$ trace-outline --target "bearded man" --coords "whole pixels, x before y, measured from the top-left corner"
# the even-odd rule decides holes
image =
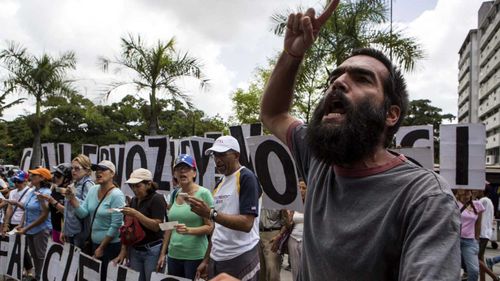
[[[265,126],[289,147],[309,187],[305,204],[302,267],[299,280],[458,280],[460,276],[460,214],[451,190],[448,185],[439,175],[415,165],[403,156],[386,150],[407,111],[408,96],[403,76],[383,53],[372,49],[357,50],[332,73],[323,97],[316,108],[310,124],[306,126],[289,114],[292,102],[294,82],[303,56],[313,43],[320,29],[338,4],[338,0],[331,2],[324,13],[317,18],[313,9],[309,9],[305,14],[298,13],[289,15],[285,36],[284,49],[267,84],[261,107],[261,118]]]

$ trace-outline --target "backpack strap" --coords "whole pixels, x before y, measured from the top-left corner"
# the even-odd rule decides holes
[[[83,194],[85,185],[89,182],[91,182],[93,185],[94,183],[91,179],[87,179],[82,185],[81,196],[81,198],[83,198]]]
[[[171,195],[170,201],[170,205],[174,205],[172,204],[174,203],[179,189],[177,188],[175,189],[174,190]]]

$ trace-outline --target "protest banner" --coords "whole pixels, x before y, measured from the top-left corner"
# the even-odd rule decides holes
[[[390,149],[413,159],[427,169],[434,169],[434,146],[433,125],[424,125],[422,126],[404,126],[399,129],[395,136],[396,138],[396,148]]]
[[[298,178],[294,161],[292,156],[288,149],[280,140],[273,136],[258,136],[245,138],[250,149],[251,157],[255,162],[255,172],[261,184],[264,194],[262,203],[262,207],[266,209],[288,209],[303,212],[303,205],[298,186]]]
[[[56,160],[57,164],[66,163],[70,163],[72,159],[71,158],[71,144],[69,143],[57,143],[56,146]]]
[[[30,165],[32,154],[32,148],[24,148],[19,167],[20,167],[20,169],[24,171],[28,171],[30,169]]]
[[[139,279],[140,273],[122,265],[115,265],[112,261],[108,264],[106,280],[109,281],[138,281]]]
[[[11,278],[21,280],[22,278],[23,266],[26,243],[25,236],[23,235],[16,235],[12,235],[0,236],[0,275],[5,275]]]
[[[485,142],[486,136],[484,124],[455,124],[451,125],[440,125],[440,173],[450,185],[453,189],[476,189],[480,190],[484,189],[485,183]]]
[[[42,150],[42,166],[47,168],[48,169],[52,169],[50,168],[57,165],[55,148],[54,147],[54,143],[43,143],[41,144]]]
[[[176,276],[163,274],[164,273],[153,272],[151,276],[151,277],[150,281],[190,281],[191,279],[184,278]]]
[[[55,281],[76,280],[79,265],[80,253],[80,249],[71,244],[67,243],[63,245],[53,242],[49,240],[46,251],[42,272],[41,277],[43,281]]]

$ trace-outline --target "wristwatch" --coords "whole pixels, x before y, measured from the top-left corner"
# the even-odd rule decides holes
[[[210,213],[210,220],[214,222],[215,222],[216,218],[218,214],[216,210],[213,208],[211,208]]]

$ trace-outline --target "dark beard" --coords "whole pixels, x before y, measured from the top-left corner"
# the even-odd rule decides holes
[[[343,166],[355,163],[374,153],[376,147],[380,142],[384,132],[385,126],[386,111],[383,105],[376,107],[366,98],[356,105],[351,104],[345,97],[343,93],[340,93],[340,98],[346,110],[343,122],[341,125],[328,122],[323,122],[322,119],[325,114],[325,102],[328,102],[329,98],[323,98],[318,105],[315,110],[307,132],[307,140],[313,156],[329,165],[334,164]]]

